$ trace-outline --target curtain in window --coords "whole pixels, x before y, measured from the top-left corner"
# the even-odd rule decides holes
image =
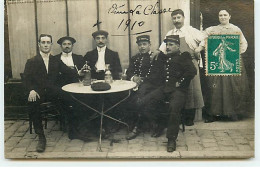
[[[152,32],[142,33],[151,35],[152,50],[157,49],[168,31],[174,27],[170,16],[171,12],[164,12],[159,15],[159,11],[169,10],[172,11],[177,8],[183,9],[185,14],[185,23],[190,24],[190,0],[36,0],[37,4],[36,9],[34,7],[35,0],[7,0],[7,6],[9,30],[9,39],[13,78],[19,78],[20,73],[24,71],[25,62],[29,58],[35,55],[37,49],[36,35],[38,36],[42,33],[51,34],[53,38],[52,54],[55,55],[61,52],[60,46],[56,43],[59,38],[68,34],[77,40],[73,52],[84,56],[86,52],[91,50],[96,47],[91,34],[99,28],[109,32],[108,41],[108,47],[113,50],[119,52],[120,61],[123,69],[128,68],[129,58],[138,52],[136,42],[136,38],[141,32],[150,31]],[[37,26],[35,24],[35,15],[37,10]],[[99,20],[99,25],[93,26]]]
[[[20,73],[23,73],[26,61],[30,58],[36,54],[36,47],[35,22],[35,17],[33,0],[27,1],[29,0],[25,1],[9,1],[7,7],[8,23],[10,54],[11,63],[12,67],[12,73],[14,78],[20,78]]]

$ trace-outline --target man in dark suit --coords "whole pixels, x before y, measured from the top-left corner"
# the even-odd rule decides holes
[[[80,131],[78,130],[78,126],[81,120],[85,113],[82,106],[74,102],[68,94],[68,93],[64,92],[63,95],[62,106],[64,111],[65,117],[66,126],[68,131],[68,135],[69,139],[82,139],[87,140],[81,136],[83,136],[84,135],[80,135]],[[60,38],[57,42],[60,45],[62,52],[54,57],[60,60],[66,65],[70,68],[75,70],[79,70],[83,67],[86,62],[84,60],[82,55],[78,55],[74,53],[73,52],[73,48],[76,41],[73,37],[65,36]],[[60,74],[58,84],[59,82],[60,87],[64,86],[64,85],[72,83],[79,82],[78,79],[70,75],[66,74]]]
[[[108,32],[103,30],[99,30],[93,33],[92,34],[92,35],[97,47],[94,50],[87,52],[85,56],[84,55],[84,60],[87,61],[87,62],[91,69],[91,79],[104,80],[106,65],[109,64],[109,69],[111,72],[113,80],[117,80],[120,79],[119,74],[120,73],[122,73],[122,70],[118,53],[109,49],[106,45],[108,36]],[[108,106],[109,107],[118,101],[118,98],[122,97],[122,93],[115,93],[112,95],[106,95],[105,100],[105,110]],[[106,123],[108,122],[104,123],[104,136],[106,136],[109,132],[110,131],[108,123]],[[118,110],[114,109],[110,111],[109,110],[108,114],[113,115],[118,115]],[[93,102],[91,103],[97,107],[98,107],[100,103],[95,97]],[[111,120],[109,120],[105,119],[105,121],[111,122]],[[94,125],[97,127],[100,125]],[[92,100],[94,99],[90,99],[88,100]]]
[[[62,50],[63,51],[59,54],[54,57],[56,57],[61,60],[62,60],[64,64],[65,64],[72,69],[81,69],[85,63],[82,55],[78,55],[72,52],[73,51],[73,47],[76,42],[76,41],[73,37],[65,36],[63,37],[61,37],[57,42],[60,46]],[[72,77],[73,76],[68,76],[61,74],[59,80],[61,86],[63,86],[70,83],[77,82],[79,81],[77,79]]]
[[[40,50],[39,54],[32,58],[27,60],[25,67],[24,74],[24,82],[28,96],[28,108],[29,114],[32,118],[33,124],[35,131],[39,138],[39,141],[36,148],[37,152],[44,152],[46,145],[46,140],[42,124],[42,119],[40,111],[40,105],[42,102],[51,101],[55,104],[59,106],[59,102],[58,98],[61,97],[62,93],[58,83],[58,78],[60,73],[77,77],[77,71],[71,69],[64,64],[61,60],[56,58],[50,54],[52,43],[52,36],[45,34],[41,34],[38,41],[39,50]]]
[[[169,100],[169,112],[167,132],[166,136],[168,139],[167,151],[172,152],[176,150],[176,141],[178,134],[179,130],[179,126],[181,119],[181,111],[184,107],[190,82],[196,74],[196,69],[192,61],[190,53],[186,52],[180,53],[180,40],[178,35],[168,35],[164,41],[166,44],[166,49],[167,53],[165,56],[163,53],[159,54],[159,58],[161,56],[165,57],[165,69],[163,75],[165,79],[164,85],[150,93],[146,95],[140,100],[140,104],[144,106],[146,116],[149,116],[150,120],[156,123],[159,119],[163,118],[155,112],[158,107],[158,102],[165,99]]]
[[[106,46],[108,34],[108,32],[101,30],[94,32],[92,35],[96,43],[97,47],[97,48],[91,51],[87,52],[84,58],[88,63],[91,69],[91,75],[92,79],[104,80],[105,69],[105,65],[108,64],[110,65],[110,70],[112,74],[113,79],[119,79],[119,75],[122,71],[122,70],[118,53],[107,48]]]

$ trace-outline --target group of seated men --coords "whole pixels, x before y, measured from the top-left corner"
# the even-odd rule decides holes
[[[150,35],[142,35],[137,37],[137,44],[139,49],[139,53],[132,57],[127,72],[128,79],[137,83],[137,87],[128,102],[131,108],[135,109],[141,114],[132,131],[127,137],[128,140],[134,139],[141,131],[142,117],[148,117],[149,121],[153,126],[153,131],[152,136],[157,137],[161,135],[161,130],[165,128],[159,122],[160,114],[155,113],[160,101],[167,99],[170,103],[169,110],[169,114],[167,128],[167,135],[168,141],[167,152],[173,152],[176,148],[176,140],[178,135],[181,111],[184,107],[187,89],[190,81],[196,74],[196,70],[192,62],[191,56],[188,52],[180,53],[180,41],[178,35],[168,35],[164,41],[167,48],[167,54],[161,53],[157,56],[152,56],[150,39]],[[60,38],[57,42],[61,47],[62,53],[55,56],[50,54],[52,44],[52,35],[41,34],[38,41],[39,50],[39,54],[27,61],[24,72],[24,81],[28,95],[28,103],[29,113],[32,118],[35,131],[39,139],[36,149],[39,152],[44,152],[46,145],[46,140],[42,124],[42,119],[40,111],[40,103],[47,101],[53,101],[60,108],[64,107],[62,104],[63,99],[68,99],[61,89],[63,85],[77,81],[79,73],[76,69],[82,69],[87,61],[91,69],[91,77],[94,79],[104,79],[105,64],[110,64],[110,68],[114,80],[119,79],[119,73],[122,72],[118,53],[106,48],[108,32],[100,30],[93,33],[92,35],[97,44],[97,48],[86,53],[84,57],[72,53],[73,46],[76,41],[74,38],[68,36]]]
[[[106,47],[108,32],[100,30],[93,33],[92,35],[97,44],[97,48],[86,53],[85,57],[72,53],[73,46],[76,41],[74,38],[66,36],[59,39],[57,43],[61,45],[62,53],[55,56],[50,54],[52,45],[52,36],[47,34],[41,34],[38,41],[39,53],[35,56],[27,60],[23,75],[23,80],[28,98],[28,108],[29,114],[32,119],[35,132],[39,136],[39,141],[36,150],[39,152],[44,152],[46,145],[46,140],[43,129],[40,108],[41,103],[48,101],[55,103],[59,110],[65,111],[69,111],[66,106],[70,105],[63,106],[65,105],[69,99],[67,94],[62,91],[61,86],[70,83],[77,82],[81,71],[85,68],[86,60],[91,69],[91,77],[94,79],[104,79],[105,69],[105,64],[110,64],[113,79],[119,79],[119,73],[122,71],[118,53],[111,50]]]

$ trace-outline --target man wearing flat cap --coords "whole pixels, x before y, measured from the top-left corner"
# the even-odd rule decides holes
[[[153,59],[151,48],[150,37],[149,35],[141,35],[136,38],[137,40],[136,42],[138,46],[139,52],[130,59],[129,67],[126,73],[128,80],[131,80],[137,83],[137,88],[133,89],[136,90],[132,94],[127,103],[125,110],[131,109],[131,113],[135,109],[135,115],[130,115],[130,118],[136,118],[136,123],[135,121],[133,129],[126,138],[129,140],[134,139],[140,132],[145,130],[145,125],[150,125],[145,116],[143,116],[141,107],[140,109],[137,102],[138,98],[142,98],[146,94],[156,89],[163,83],[161,74],[164,65],[161,59]]]
[[[84,60],[87,61],[91,69],[91,75],[92,79],[104,80],[105,68],[107,67],[104,65],[109,64],[110,66],[110,70],[112,74],[113,79],[119,79],[119,75],[122,71],[122,70],[118,53],[109,49],[106,45],[108,36],[108,32],[107,32],[103,30],[100,30],[93,33],[92,34],[94,40],[95,40],[97,48],[91,51],[87,52],[85,56],[84,55]]]
[[[119,75],[122,71],[121,65],[118,53],[109,49],[106,45],[108,41],[108,32],[103,30],[99,30],[93,33],[92,34],[92,35],[97,47],[93,50],[92,51],[88,51],[84,57],[84,60],[87,61],[87,62],[91,69],[91,78],[94,79],[100,80],[104,80],[105,75],[106,65],[109,64],[109,68],[111,72],[114,81],[120,79]],[[116,103],[118,101],[117,97],[122,97],[120,92],[116,94],[110,95],[109,94],[105,96],[106,106],[108,107]],[[109,121],[105,123],[104,122],[103,129],[104,134],[101,135],[104,136],[104,137],[108,135],[110,130],[113,125],[109,125],[107,124],[112,122],[111,121],[106,119],[103,121]],[[108,113],[112,115],[118,115],[118,113],[116,109],[112,109]],[[92,99],[95,101],[91,102],[96,105],[100,104],[98,99]],[[99,126],[99,122],[95,122],[98,123],[97,127]],[[99,132],[99,129],[96,130]]]
[[[73,50],[74,43],[76,43],[76,41],[73,37],[65,36],[63,37],[61,37],[57,42],[60,46],[62,51],[61,53],[55,56],[56,57],[62,61],[65,64],[72,69],[81,69],[85,63],[82,55],[78,55],[72,52]],[[59,82],[61,87],[62,86],[63,86],[70,83],[77,82],[78,82],[78,80],[70,76],[64,75],[60,75]]]
[[[181,111],[184,107],[190,82],[196,74],[196,69],[192,61],[192,58],[189,52],[180,53],[180,40],[178,35],[168,35],[164,41],[166,44],[166,55],[161,52],[157,58],[161,57],[165,59],[165,65],[164,72],[160,74],[163,75],[164,79],[163,86],[162,86],[146,95],[140,99],[140,104],[144,106],[146,116],[150,118],[150,121],[156,122],[165,117],[163,117],[155,112],[158,108],[158,103],[162,100],[169,100],[169,115],[167,123],[168,123],[166,136],[168,139],[167,151],[172,152],[176,150],[176,140],[178,135],[179,129],[179,125],[181,121]]]

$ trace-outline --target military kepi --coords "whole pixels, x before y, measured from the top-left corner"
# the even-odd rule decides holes
[[[56,42],[61,45],[64,40],[70,40],[72,43],[73,45],[76,41],[73,37],[65,36],[66,37],[62,37]]]
[[[180,44],[179,35],[170,35],[165,37],[167,38],[165,39],[164,40],[165,43],[169,41],[176,42],[174,43]]]
[[[103,30],[99,30],[92,33],[93,38],[94,38],[98,35],[105,35],[106,38],[108,36],[108,32]]]
[[[139,36],[135,39],[137,39],[136,43],[138,43],[142,41],[146,41],[150,42],[150,36],[148,35],[142,35],[140,36]]]

